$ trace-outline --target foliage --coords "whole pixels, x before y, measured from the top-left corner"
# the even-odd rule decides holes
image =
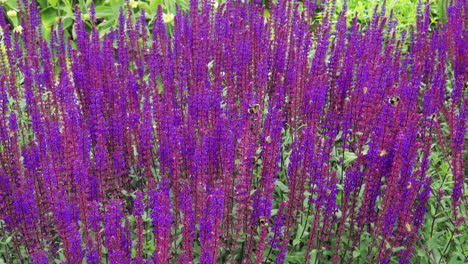
[[[74,20],[74,6],[78,4],[89,30],[91,27],[91,23],[89,13],[89,7],[92,1],[96,6],[97,27],[101,34],[107,33],[111,27],[117,27],[118,16],[121,8],[124,4],[126,0],[99,0],[95,1],[87,0],[35,0],[36,4],[40,10],[44,33],[47,40],[49,39],[50,31],[52,25],[57,23],[60,18],[63,22],[63,26],[65,30],[65,35],[76,37],[73,26]],[[370,21],[376,4],[385,4],[387,8],[387,16],[393,11],[396,21],[398,21],[397,27],[400,31],[405,29],[408,30],[411,25],[415,25],[418,0],[391,0],[384,2],[379,0],[365,1],[353,1],[348,1],[347,17],[352,18],[359,13],[359,23],[365,25]],[[161,4],[165,13],[169,17],[176,13],[176,6],[187,12],[189,5],[189,0],[131,0],[129,2],[135,17],[139,17],[141,10],[145,9],[147,22],[150,26],[154,23],[157,7]],[[431,24],[436,25],[440,22],[445,23],[448,0],[430,0],[431,12]],[[17,0],[7,0],[3,5],[5,11],[13,10],[18,11]],[[344,0],[336,0],[336,12],[340,13]],[[13,26],[19,25],[19,20],[10,16],[8,19]],[[265,3],[268,7],[277,1],[266,1]],[[225,3],[221,0],[217,3]],[[300,8],[302,8],[302,2],[300,2]]]
[[[376,4],[382,5],[386,5],[386,14],[389,18],[392,12],[394,17],[394,18],[398,23],[397,27],[399,31],[408,30],[411,25],[415,25],[417,20],[416,13],[418,6],[419,0],[399,0],[377,1],[348,1],[348,10],[346,15],[351,18],[358,14],[360,23],[362,24],[366,24],[371,20]],[[430,17],[432,26],[436,26],[440,22],[446,23],[446,12],[449,1],[445,0],[430,0]],[[344,1],[342,0],[337,0],[337,12],[341,11]]]
[[[466,1],[452,1],[445,24],[438,24],[428,4],[418,4],[415,17],[405,20],[404,32],[382,7],[366,17],[367,7],[349,1],[349,7],[361,9],[363,20],[338,2],[297,1],[268,2],[268,9],[256,3],[228,2],[217,6],[211,1],[192,1],[177,11],[174,5],[158,8],[156,2],[82,1],[38,1],[41,7],[6,1],[8,13],[0,13],[2,36],[0,57],[0,263],[397,263],[462,263],[467,261],[467,226],[466,142],[467,88],[466,55],[462,52],[466,33]],[[396,10],[397,18],[408,11]]]
[[[66,38],[71,35],[74,40],[77,36],[74,28],[74,18],[75,6],[78,6],[82,14],[88,29],[91,30],[91,23],[89,9],[92,2],[95,4],[97,29],[103,34],[107,33],[112,28],[118,27],[118,17],[120,12],[126,1],[124,0],[103,0],[99,1],[83,0],[35,0],[36,4],[40,11],[42,23],[45,38],[49,40],[50,33],[52,26],[62,20]],[[176,11],[176,6],[183,10],[188,10],[188,0],[143,0],[133,1],[129,1],[129,7],[131,8],[135,18],[140,16],[141,10],[144,9],[147,21],[152,25],[156,16],[157,7],[161,5],[167,15],[174,15]],[[4,5],[5,11],[12,10],[19,11],[17,4],[17,0],[8,0]],[[10,22],[14,26],[19,25],[19,19],[8,17]]]

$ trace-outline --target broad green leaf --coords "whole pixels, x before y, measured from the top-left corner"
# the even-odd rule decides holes
[[[155,15],[158,7],[161,3],[162,5],[162,0],[151,0],[147,9],[146,8],[147,13],[151,15]]]
[[[107,18],[113,16],[114,16],[114,12],[112,8],[105,6],[104,6],[101,5],[96,7],[96,17]],[[117,12],[118,14],[118,11]]]
[[[311,258],[310,257],[310,262],[308,263],[316,263],[318,251],[317,249],[313,249],[310,254]]]
[[[360,256],[361,254],[361,252],[357,251],[353,251],[353,258],[356,258]]]
[[[110,0],[110,5],[113,11],[118,14],[120,9],[120,8],[124,8],[125,6],[125,1],[123,0]]]
[[[276,180],[275,183],[276,187],[277,185],[279,189],[283,192],[288,193],[289,191],[288,185],[287,187],[283,182],[282,182],[278,180]]]
[[[271,212],[271,216],[276,216],[278,212],[278,209],[272,209]]]
[[[293,240],[293,246],[295,246],[301,242],[302,241],[298,238],[297,238]]]
[[[426,252],[423,251],[425,250],[419,249],[416,250],[418,256],[421,257],[428,255],[426,253]]]
[[[357,155],[354,153],[346,151],[344,154],[344,163],[347,164],[351,163],[352,162],[357,159]]]
[[[73,4],[69,1],[71,0],[61,0],[65,3],[66,6],[69,10],[73,10]]]
[[[57,4],[58,0],[47,0],[47,1],[50,5],[55,7]]]
[[[49,27],[53,24],[57,22],[56,20],[57,14],[57,10],[54,8],[51,7],[41,10],[41,14],[42,22],[45,27]]]
[[[17,0],[9,0],[5,3],[3,4],[11,9],[18,11],[18,9]]]
[[[100,31],[101,35],[101,37],[105,35],[110,29],[112,27],[115,25],[115,19],[113,18],[111,19],[106,21],[100,24],[99,23],[98,30]]]
[[[428,250],[433,250],[441,247],[442,245],[441,241],[440,240],[438,237],[431,237],[433,238],[429,238],[427,241]]]
[[[304,254],[306,253],[300,252],[295,252],[294,254],[288,255],[287,255],[285,259],[285,263],[303,263],[304,259]]]
[[[86,13],[87,12],[87,8],[88,6],[86,2],[84,1],[86,0],[80,0],[79,2],[79,6],[82,13]]]
[[[74,17],[72,16],[67,16],[62,18],[63,28],[66,29],[73,25],[74,21]]]
[[[435,223],[439,223],[444,222],[448,220],[448,217],[439,217],[441,218],[437,218],[435,221]]]
[[[299,227],[296,234],[296,239],[299,239],[300,240],[303,233],[307,226],[305,225],[299,224]]]
[[[45,0],[36,0],[37,4],[38,2],[41,8],[46,8],[47,6],[47,2],[49,1]]]
[[[147,13],[149,9],[150,11],[150,7],[147,3],[143,2],[138,2],[138,4],[139,8],[144,9],[145,9],[145,10]]]

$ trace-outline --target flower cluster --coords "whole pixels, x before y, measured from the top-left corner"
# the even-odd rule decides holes
[[[347,21],[345,4],[340,15],[335,17],[335,1],[304,1],[299,8],[296,0],[280,0],[269,5],[269,14],[260,4],[228,1],[215,7],[212,1],[191,0],[189,14],[179,10],[169,22],[160,8],[153,25],[148,26],[145,13],[133,20],[130,4],[120,13],[119,27],[100,37],[95,24],[88,25],[81,19],[81,9],[76,8],[74,33],[65,32],[60,22],[52,31],[50,41],[43,39],[39,12],[34,3],[25,1],[17,14],[23,30],[11,30],[0,9],[0,24],[4,35],[0,48],[0,230],[12,235],[15,248],[25,248],[28,256],[25,262],[46,263],[62,257],[64,263],[101,263],[105,260],[111,263],[262,263],[268,260],[283,263],[292,249],[303,248],[307,260],[319,250],[326,249],[336,252],[330,259],[335,263],[352,258],[350,249],[358,245],[364,233],[373,238],[375,251],[369,252],[368,263],[387,263],[394,255],[403,263],[409,263],[431,192],[430,158],[432,145],[436,142],[445,149],[453,174],[453,209],[458,219],[464,219],[458,211],[464,183],[466,121],[468,112],[466,92],[468,60],[466,52],[466,1],[451,1],[447,24],[434,26],[430,24],[428,4],[418,6],[418,24],[408,32],[397,33],[395,18],[385,16],[385,6],[378,8],[367,26],[359,25],[357,17]],[[91,3],[90,18],[95,21],[95,10]],[[322,19],[315,13],[323,8]]]

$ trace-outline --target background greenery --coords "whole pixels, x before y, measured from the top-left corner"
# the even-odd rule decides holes
[[[101,33],[105,33],[118,24],[118,19],[119,11],[125,4],[126,0],[34,0],[39,9],[40,7],[45,37],[48,39],[52,25],[56,23],[61,19],[68,35],[73,35],[74,11],[75,6],[78,5],[87,25],[91,26],[89,15],[89,6],[93,1],[96,7],[97,27]],[[372,16],[376,3],[380,5],[386,3],[388,16],[392,9],[398,22],[398,30],[408,29],[411,25],[415,25],[417,5],[419,0],[373,0],[369,1],[363,0],[348,0],[348,7],[347,16],[352,17],[359,13],[359,22],[364,25],[367,23]],[[189,0],[129,0],[129,3],[135,16],[139,16],[142,9],[145,9],[147,20],[151,27],[157,11],[158,5],[162,5],[163,10],[167,23],[171,23],[171,17],[176,11],[176,6],[186,11],[189,6]],[[446,11],[449,0],[430,0],[431,8],[431,21],[434,25],[440,22],[445,22],[446,18]],[[17,0],[1,0],[5,13],[11,10],[18,11]],[[8,16],[9,22],[15,27],[19,25],[19,21],[17,16]],[[339,13],[343,7],[344,0],[336,0],[336,12]],[[225,2],[225,0],[213,0],[213,2],[221,3]],[[277,0],[264,0],[268,7],[268,2]]]
[[[430,199],[424,227],[421,231],[421,239],[417,242],[412,263],[447,263],[456,264],[463,260],[468,264],[468,237],[466,220],[460,227],[456,228],[453,222],[453,214],[451,206],[451,191],[453,184],[450,165],[446,160],[442,150],[436,146],[433,150],[430,174],[434,177],[432,195]],[[96,6],[97,28],[103,35],[118,24],[118,18],[120,9],[125,6],[125,0],[36,0],[36,4],[40,10],[45,38],[48,40],[52,26],[61,19],[67,34],[73,38],[75,34],[73,29],[75,4],[78,6],[87,24],[91,28],[91,23],[89,15],[89,7],[92,1]],[[188,10],[189,0],[131,0],[129,3],[134,16],[139,16],[142,9],[145,9],[147,21],[151,27],[156,15],[158,5],[162,5],[166,23],[173,23],[171,17],[176,11],[176,5],[184,10]],[[401,31],[415,25],[418,0],[386,0],[388,16],[392,9],[398,22],[397,28]],[[348,5],[347,17],[352,17],[359,13],[359,22],[364,25],[368,22],[372,15],[376,4],[383,4],[385,1],[361,1],[349,0]],[[448,0],[430,0],[431,6],[431,21],[433,25],[446,21],[446,13]],[[13,28],[19,26],[17,0],[0,0],[2,6]],[[352,256],[357,259],[368,254],[370,241],[362,241],[361,247],[355,249]],[[8,252],[10,247],[11,234],[0,234],[0,252]],[[460,215],[466,215],[468,200],[467,195],[468,191],[465,183],[464,197],[463,195]],[[286,263],[300,262],[302,256],[292,254]],[[337,0],[337,13],[339,13],[344,0]],[[333,252],[321,252],[325,254],[333,254]],[[348,159],[356,158],[349,155]],[[301,243],[300,238],[295,244]],[[0,257],[0,264],[4,263]]]

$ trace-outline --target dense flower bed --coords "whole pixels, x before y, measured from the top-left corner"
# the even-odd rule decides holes
[[[122,10],[118,28],[101,37],[93,24],[89,33],[77,7],[74,40],[66,39],[60,23],[52,32],[50,42],[43,40],[39,13],[34,5],[26,3],[18,14],[23,28],[12,31],[0,13],[3,38],[0,62],[0,230],[9,236],[12,245],[3,256],[8,263],[47,263],[56,259],[65,263],[142,263],[285,263],[309,263],[310,259],[338,263],[347,262],[388,263],[391,258],[409,264],[424,219],[433,177],[430,172],[431,151],[437,146],[450,166],[453,181],[452,198],[454,228],[463,224],[464,218],[458,211],[464,186],[464,153],[467,113],[466,88],[468,60],[466,50],[466,1],[452,1],[448,11],[448,23],[430,28],[429,7],[419,4],[417,26],[397,35],[395,19],[385,16],[385,7],[377,8],[373,18],[365,28],[352,18],[351,27],[347,27],[346,5],[338,18],[334,18],[334,1],[322,6],[325,16],[319,20],[315,12],[318,8],[315,1],[305,1],[301,13],[295,1],[283,0],[270,6],[270,16],[265,17],[263,6],[252,3],[228,2],[215,8],[210,1],[191,0],[190,13],[176,12],[173,27],[165,24],[161,7],[154,28],[148,29],[144,15],[132,22],[130,7]],[[95,10],[89,11],[94,21]]]

